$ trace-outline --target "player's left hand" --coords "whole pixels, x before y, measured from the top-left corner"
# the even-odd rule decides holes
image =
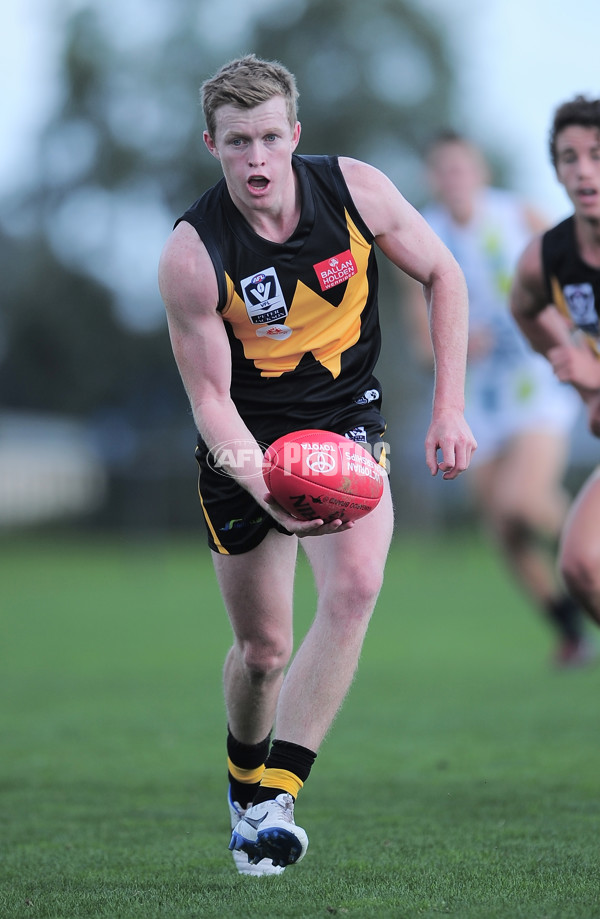
[[[425,442],[426,463],[432,475],[436,476],[439,470],[443,473],[443,478],[449,480],[454,479],[468,468],[473,453],[477,446],[476,441],[466,421],[462,412],[447,410],[434,416],[430,425]],[[438,461],[439,452],[441,452],[442,460]]]

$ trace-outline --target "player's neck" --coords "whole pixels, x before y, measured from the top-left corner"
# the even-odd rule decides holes
[[[476,211],[475,202],[471,200],[465,200],[459,202],[457,201],[447,205],[452,220],[457,226],[465,227],[469,225],[474,219]]]
[[[301,195],[298,181],[294,172],[291,183],[284,188],[279,199],[270,206],[263,208],[239,207],[247,221],[257,235],[272,242],[279,243],[284,243],[292,236],[298,224],[301,213]]]
[[[285,243],[293,234],[299,221],[299,212],[294,211],[292,212],[286,212],[284,211],[276,213],[255,211],[245,214],[246,218],[250,224],[255,233],[263,238],[276,243]]]

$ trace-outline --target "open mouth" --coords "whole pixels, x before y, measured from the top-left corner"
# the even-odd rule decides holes
[[[592,199],[597,197],[598,193],[596,189],[590,188],[580,188],[577,193],[580,198],[587,199]]]
[[[265,189],[269,185],[269,180],[262,176],[253,176],[249,178],[248,183],[250,187],[259,190]]]

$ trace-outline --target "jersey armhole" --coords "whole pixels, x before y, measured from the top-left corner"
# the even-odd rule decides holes
[[[227,304],[227,287],[225,271],[220,254],[212,235],[202,220],[192,220],[189,216],[185,214],[175,222],[175,227],[182,221],[188,222],[195,229],[205,246],[214,267],[218,286],[218,297],[217,312],[222,313]]]
[[[359,231],[368,242],[372,243],[374,239],[374,235],[364,221],[354,202],[339,165],[338,156],[329,158],[329,162],[331,171],[337,192],[343,205],[348,212]]]

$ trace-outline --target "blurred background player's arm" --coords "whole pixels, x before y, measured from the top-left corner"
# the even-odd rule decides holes
[[[588,411],[588,422],[590,429],[596,436],[600,436],[600,360],[584,334],[577,331],[572,323],[559,310],[555,304],[549,303],[544,281],[541,252],[541,237],[537,236],[527,247],[520,258],[511,291],[511,311],[521,330],[533,348],[548,359],[558,379],[573,386],[581,397]]]

